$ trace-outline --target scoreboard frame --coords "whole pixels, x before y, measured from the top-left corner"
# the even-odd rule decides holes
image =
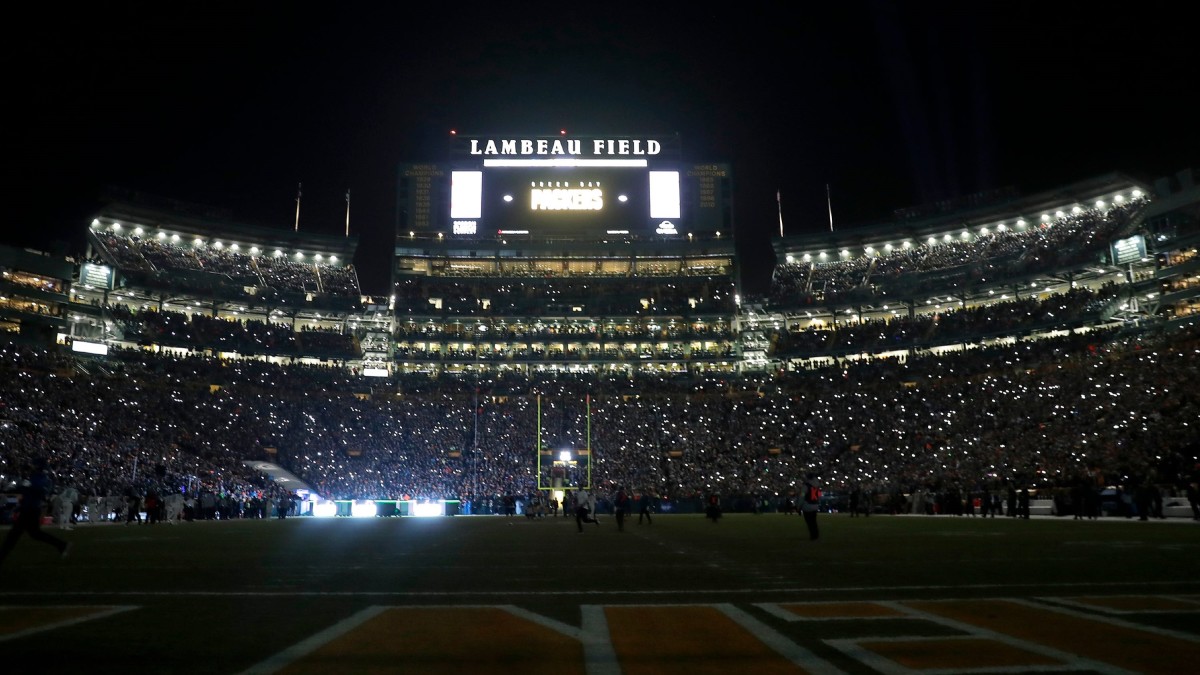
[[[518,138],[455,136],[451,144],[450,161],[439,163],[405,164],[400,167],[397,195],[397,235],[417,234],[467,240],[519,237],[598,240],[621,236],[637,239],[680,239],[691,235],[708,236],[732,230],[731,171],[728,164],[682,162],[677,137],[538,137]]]

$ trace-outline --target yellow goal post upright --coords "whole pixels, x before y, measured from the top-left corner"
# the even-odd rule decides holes
[[[585,395],[586,415],[585,448],[574,447],[557,449],[545,447],[542,431],[542,397],[538,393],[537,400],[536,444],[537,448],[537,490],[547,492],[562,505],[566,493],[571,490],[592,489],[592,463],[590,394]]]

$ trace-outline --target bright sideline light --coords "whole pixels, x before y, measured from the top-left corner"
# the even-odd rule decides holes
[[[396,515],[403,514],[410,517],[438,517],[447,515],[446,500],[440,499],[421,503],[415,500],[402,500],[396,501]],[[372,518],[379,516],[379,502],[370,500],[349,501],[349,516],[355,518]],[[311,512],[313,517],[324,518],[330,518],[339,516],[339,501],[331,500],[317,500],[313,502]],[[389,505],[393,500],[382,500]],[[348,503],[342,499],[341,504]],[[449,503],[457,503],[455,499]],[[408,508],[401,508],[404,504]],[[346,514],[344,509],[341,514]]]
[[[312,511],[313,516],[325,518],[334,517],[337,515],[337,506],[336,502],[328,500],[318,501],[313,504]]]
[[[410,502],[409,514],[415,517],[431,517],[444,515],[444,501],[438,500],[439,501],[422,503]]]

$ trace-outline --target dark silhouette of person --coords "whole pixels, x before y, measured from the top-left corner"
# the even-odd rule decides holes
[[[575,516],[578,530],[581,534],[584,530],[583,523],[592,523],[599,524],[597,519],[591,514],[594,512],[595,504],[594,498],[584,489],[580,489],[576,494],[576,503]]]
[[[708,495],[705,513],[706,518],[710,519],[713,524],[717,523],[722,516],[722,512],[720,504],[720,497],[715,494]]]
[[[1153,514],[1153,499],[1154,485],[1147,477],[1134,487],[1134,503],[1138,519],[1142,521],[1147,521]]]
[[[808,532],[810,541],[816,541],[819,537],[819,530],[817,518],[821,493],[815,475],[810,473],[806,475],[803,485],[803,496],[801,510]]]
[[[1084,518],[1087,510],[1085,493],[1086,495],[1087,485],[1084,479],[1081,478],[1074,483],[1071,489],[1071,507],[1074,520],[1079,520]]]
[[[625,518],[629,507],[629,499],[628,494],[623,487],[619,487],[614,497],[614,513],[618,531],[623,531]]]
[[[652,497],[649,492],[644,492],[640,495],[639,502],[639,515],[638,524],[641,525],[644,517],[647,524],[651,524],[651,505]]]
[[[127,490],[125,499],[126,499],[127,508],[125,522],[125,526],[136,520],[139,525],[144,523],[141,516],[141,511],[143,503],[141,496],[135,486],[130,486]]]
[[[31,539],[45,543],[54,547],[58,550],[61,557],[66,557],[70,549],[69,543],[41,529],[41,522],[47,499],[54,489],[54,484],[44,460],[39,459],[35,463],[33,472],[29,479],[22,481],[18,488],[20,499],[15,520],[0,546],[0,565],[6,559],[22,535],[27,534]]]

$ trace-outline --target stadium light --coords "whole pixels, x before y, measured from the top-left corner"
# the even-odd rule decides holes
[[[646,159],[589,159],[567,158],[554,158],[552,159],[485,159],[483,163],[484,167],[586,167],[625,168],[644,168],[649,165]]]
[[[415,517],[430,517],[441,516],[445,514],[444,499],[432,502],[410,502],[410,507],[409,514]]]

